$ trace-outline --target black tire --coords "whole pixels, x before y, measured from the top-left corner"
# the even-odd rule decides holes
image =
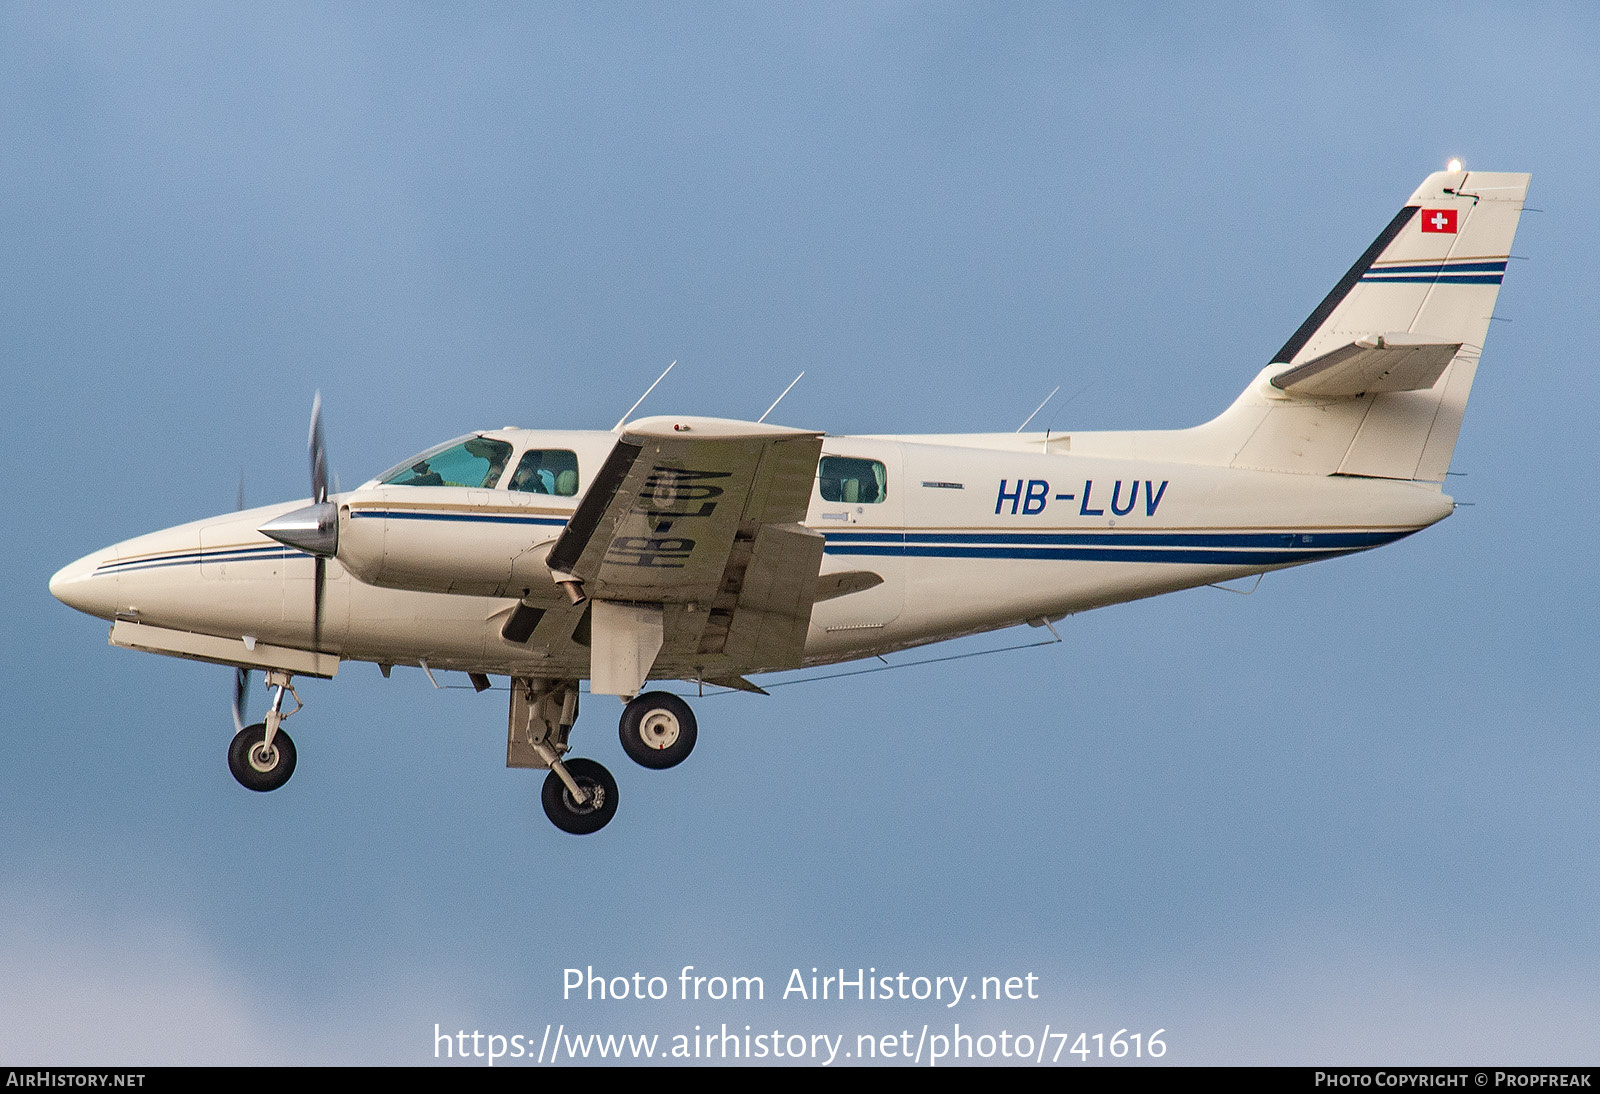
[[[253,791],[268,792],[283,786],[293,774],[297,759],[295,746],[291,738],[280,728],[273,738],[272,755],[264,756],[260,747],[265,743],[265,723],[258,723],[244,728],[234,737],[229,749],[228,758],[231,773],[241,785]]]
[[[619,734],[623,750],[635,762],[647,768],[660,770],[674,767],[688,758],[695,745],[697,737],[697,723],[691,708],[684,700],[670,693],[657,691],[640,695],[627,704],[620,719]]]
[[[575,782],[592,796],[590,804],[579,806],[555,770],[550,771],[543,785],[541,797],[544,810],[552,823],[564,832],[581,835],[596,832],[610,822],[617,810],[617,784],[609,771],[597,761],[579,758],[564,761],[565,766]]]

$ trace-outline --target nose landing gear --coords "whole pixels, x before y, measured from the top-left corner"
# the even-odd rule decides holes
[[[257,723],[243,729],[233,738],[228,754],[230,771],[238,782],[248,789],[260,792],[275,790],[285,784],[293,773],[296,763],[296,750],[291,738],[281,729],[276,733],[270,746],[266,744],[266,723]]]
[[[267,683],[276,689],[272,704],[264,722],[244,727],[235,736],[229,747],[228,760],[231,773],[241,785],[253,791],[268,792],[283,786],[292,775],[296,764],[296,751],[292,739],[281,728],[282,721],[304,707],[292,685],[290,673],[279,670],[268,672]],[[286,693],[294,697],[296,708],[284,714],[282,707]]]

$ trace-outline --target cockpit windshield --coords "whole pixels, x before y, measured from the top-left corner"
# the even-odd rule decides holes
[[[377,480],[378,485],[492,488],[501,476],[512,452],[512,446],[506,442],[482,436],[473,436],[444,443],[408,460],[387,472]]]

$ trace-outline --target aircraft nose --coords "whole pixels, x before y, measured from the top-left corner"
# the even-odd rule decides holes
[[[68,606],[91,615],[109,619],[115,615],[116,579],[114,575],[96,575],[100,565],[114,556],[105,550],[84,557],[58,570],[50,579],[49,588],[52,595]]]

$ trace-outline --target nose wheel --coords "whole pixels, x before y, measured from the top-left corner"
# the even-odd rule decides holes
[[[248,789],[260,792],[272,791],[284,785],[292,775],[296,764],[296,751],[292,740],[286,732],[279,728],[269,745],[266,739],[266,723],[258,723],[241,729],[230,745],[228,756],[230,771],[238,782]]]
[[[281,727],[282,720],[303,708],[287,673],[276,669],[268,674],[268,684],[275,689],[274,699],[264,722],[243,727],[234,737],[229,749],[228,760],[231,773],[241,785],[253,791],[266,792],[278,789],[290,779],[296,764],[296,751],[293,741]],[[243,676],[241,676],[235,698],[235,718],[241,720]],[[294,697],[296,705],[294,711],[283,712],[285,694]]]

